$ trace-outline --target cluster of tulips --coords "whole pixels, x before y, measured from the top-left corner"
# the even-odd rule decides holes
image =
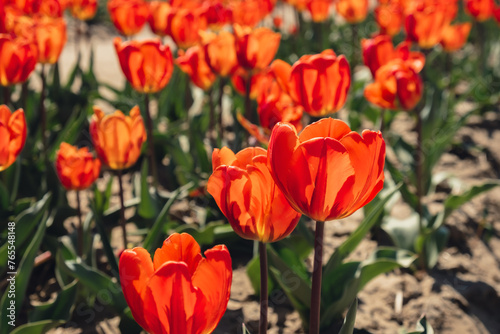
[[[132,107],[128,116],[119,110],[107,115],[98,107],[94,107],[89,130],[97,158],[85,147],[79,148],[63,141],[55,158],[55,169],[63,186],[78,193],[90,187],[101,175],[101,166],[116,172],[120,185],[123,250],[119,264],[119,277],[125,298],[137,323],[149,333],[210,333],[215,329],[227,307],[232,279],[231,257],[225,245],[216,246],[203,253],[193,237],[187,234],[172,234],[155,253],[153,259],[145,248],[129,248],[125,225],[122,171],[134,165],[141,155],[143,143],[148,142],[147,152],[154,186],[158,185],[153,136],[153,116],[149,109],[150,97],[166,88],[177,65],[210,98],[210,125],[208,136],[213,142],[212,172],[206,187],[239,237],[259,242],[261,279],[261,307],[260,334],[267,331],[267,244],[290,236],[303,214],[316,222],[309,333],[319,333],[320,323],[324,222],[348,217],[374,199],[384,186],[385,141],[382,136],[384,117],[378,131],[353,132],[344,121],[325,117],[303,128],[303,120],[317,119],[337,112],[344,107],[351,87],[351,69],[346,57],[328,49],[316,54],[304,55],[292,64],[275,57],[279,49],[284,17],[274,10],[277,0],[196,0],[180,1],[108,0],[107,7],[113,24],[126,39],[117,36],[113,42],[122,71],[130,86],[145,97],[144,123],[139,107]],[[472,23],[456,23],[458,0],[379,0],[374,12],[380,31],[371,38],[361,40],[362,57],[374,80],[364,88],[364,97],[380,109],[412,111],[420,121],[424,83],[420,74],[424,67],[428,50],[440,44],[446,52],[455,52],[466,43]],[[10,0],[0,4],[0,82],[4,89],[4,105],[0,106],[0,172],[12,165],[23,148],[28,130],[22,108],[11,113],[9,87],[26,81],[38,63],[42,64],[41,75],[44,79],[44,64],[56,64],[66,41],[66,24],[62,16],[66,7],[78,20],[88,20],[95,16],[98,2],[81,0],[21,1]],[[247,147],[235,153],[227,147],[216,148],[214,136],[225,143],[222,98],[230,79],[235,91],[246,97],[243,110],[236,118],[246,131],[265,147]],[[332,8],[353,27],[367,18],[369,10],[368,0],[286,0],[299,12],[307,11],[315,23],[331,19]],[[465,10],[479,22],[494,17],[500,21],[500,10],[492,0],[464,0]],[[154,34],[172,39],[178,49],[173,51],[158,38],[139,41],[131,39],[148,22]],[[219,79],[218,115],[212,100],[213,88]],[[393,37],[405,28],[406,40],[394,47]],[[272,16],[275,29],[257,25]],[[299,22],[295,20],[286,33],[296,33]],[[79,231],[78,252],[82,256],[83,234]],[[42,140],[47,130],[42,113]],[[419,202],[423,191],[417,181]],[[79,194],[78,215],[82,226]],[[256,101],[256,114],[252,107],[252,100]],[[43,84],[41,108],[43,112]]]

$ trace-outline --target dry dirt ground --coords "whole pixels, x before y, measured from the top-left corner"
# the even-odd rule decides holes
[[[367,285],[359,295],[359,303],[356,326],[359,333],[399,333],[402,328],[413,329],[419,318],[425,314],[437,333],[479,333],[500,333],[500,318],[498,314],[500,307],[500,189],[495,189],[465,205],[451,216],[445,223],[451,232],[447,248],[440,255],[438,265],[427,274],[399,271],[379,276]],[[491,178],[499,179],[500,170],[500,116],[498,112],[491,112],[482,117],[472,117],[467,126],[459,131],[455,141],[477,145],[481,149],[467,153],[455,150],[445,154],[437,170],[446,170],[472,184]],[[259,305],[245,272],[244,263],[236,263],[230,300],[227,311],[215,333],[241,333],[241,323],[246,323],[252,332],[256,332],[259,315]],[[114,85],[124,80],[109,36],[106,31],[98,32],[91,38],[96,54],[96,73],[98,80]],[[299,316],[279,292],[275,292],[271,298],[269,333],[303,333]],[[344,220],[328,222],[326,226],[326,259],[357,225],[362,217],[360,213]],[[78,323],[79,319],[74,319],[77,327],[53,329],[50,333],[117,333],[118,318],[102,314],[91,324]],[[63,77],[66,69],[73,65],[76,57],[75,46],[71,41],[71,36],[61,60]],[[378,244],[367,237],[350,258],[363,260]],[[402,116],[399,123],[411,129],[412,122]]]

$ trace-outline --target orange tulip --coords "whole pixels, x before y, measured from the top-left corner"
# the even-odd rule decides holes
[[[280,190],[284,193],[290,204],[299,212],[317,221],[323,221],[347,217],[371,201],[383,187],[384,178],[385,146],[381,133],[367,130],[363,131],[362,136],[355,132],[351,132],[349,126],[340,120],[326,118],[307,126],[299,136],[292,125],[284,123],[278,123],[273,130],[268,151],[268,165],[275,181]]]
[[[141,153],[141,148],[143,143],[146,139],[146,134],[142,118],[138,107],[136,106],[130,110],[130,116],[125,116],[120,110],[116,110],[113,114],[107,115],[98,107],[94,105],[94,114],[91,119],[90,126],[90,134],[97,153],[102,162],[111,169],[118,170],[127,168],[135,164]]]
[[[326,50],[319,54],[302,56],[292,67],[289,82],[289,94],[296,103],[304,108],[304,111],[314,116],[321,116],[338,111],[345,103],[350,85],[351,77],[349,65],[346,59],[343,55],[337,57],[335,53],[331,50]]]
[[[494,0],[465,0],[465,6],[466,12],[472,16],[478,21],[485,21],[491,17],[495,8],[495,4]]]
[[[148,251],[140,247],[125,250],[121,255],[119,265],[120,282],[126,300],[137,323],[149,333],[154,334],[197,333],[210,333],[215,329],[226,309],[229,300],[232,278],[231,257],[225,245],[219,245],[205,251],[203,259],[199,246],[192,236],[186,233],[180,234],[175,233],[165,240],[161,248],[157,249],[152,260]]]
[[[5,170],[14,163],[17,157],[23,148],[26,140],[27,130],[26,122],[24,112],[21,108],[12,113],[6,105],[1,105],[0,108],[0,172]]]
[[[99,176],[101,164],[100,159],[94,159],[93,155],[89,152],[87,147],[80,148],[80,149],[67,143],[62,142],[56,156],[56,171],[63,186],[69,190],[84,190],[91,186]]]
[[[173,57],[169,47],[161,44],[159,40],[131,41],[122,43],[121,39],[118,37],[114,39],[114,44],[122,70],[125,76],[134,89],[142,93],[154,93],[159,91],[167,85],[173,73]]]
[[[423,90],[423,85],[422,80],[416,71],[406,62],[400,59],[396,59],[383,66],[377,71],[374,83],[368,85],[365,89],[364,94],[367,100],[381,108],[410,110],[416,106],[422,96]]]
[[[443,30],[441,43],[446,52],[453,52],[461,49],[466,42],[470,32],[472,26],[471,23],[464,23],[462,24],[450,25]]]
[[[267,28],[258,28],[253,30],[246,27],[242,27],[238,25],[234,25],[235,42],[237,58],[240,66],[249,70],[261,70],[267,67],[273,59],[278,49],[280,41],[281,35]]]
[[[277,187],[267,167],[267,155],[266,150],[256,147],[247,148],[235,154],[227,147],[220,149],[215,149],[212,156],[212,162],[214,171],[207,184],[207,190],[213,196],[219,207],[237,234],[243,238],[265,242],[272,242],[280,240],[290,234],[297,224],[300,216],[288,203],[285,197]]]
[[[229,7],[232,13],[232,17],[233,23],[244,27],[253,28],[269,14],[272,10],[274,6],[274,2],[267,0],[229,0]]]
[[[0,85],[5,86],[12,85],[26,81],[29,76],[33,71],[37,62],[37,49],[35,45],[29,41],[23,38],[14,38],[8,34],[0,34]]]
[[[65,9],[64,3],[59,0],[35,0],[33,6],[33,13],[54,18],[61,18]]]
[[[422,48],[426,49],[431,48],[440,43],[444,29],[447,28],[455,17],[458,10],[456,0],[444,0],[446,1],[434,2],[429,1],[420,3],[411,14],[406,17],[405,28],[408,36],[408,40],[415,42]]]
[[[69,0],[69,8],[72,16],[82,21],[90,20],[94,17],[97,11],[97,0]]]
[[[205,14],[209,28],[213,30],[219,30],[223,28],[223,26],[231,22],[233,15],[232,11],[228,8],[222,3],[217,1],[213,2],[208,1],[203,3],[204,7]]]
[[[358,23],[364,21],[368,13],[368,0],[337,0],[335,3],[337,12],[348,22],[352,24]]]
[[[308,4],[311,0],[284,0],[285,3],[287,3],[292,6],[300,12],[306,9]]]
[[[157,35],[162,37],[168,35],[167,28],[167,17],[171,10],[171,6],[168,2],[160,1],[154,1],[149,2],[149,12],[150,10],[149,24],[153,33]]]
[[[42,17],[37,17],[34,22],[35,22],[34,31],[35,37],[34,41],[37,45],[38,49],[38,62],[44,64],[55,64],[59,58],[67,39],[66,24],[63,18],[52,18],[44,16]]]
[[[403,25],[404,21],[404,16],[403,7],[401,1],[403,0],[378,0],[379,4],[374,12],[376,21],[380,28],[382,34],[387,34],[393,36],[399,33]]]
[[[168,34],[174,41],[179,48],[186,49],[197,44],[201,41],[200,32],[206,30],[208,23],[204,11],[200,8],[194,10],[185,8],[176,8],[172,7],[167,17],[167,30]]]
[[[266,72],[259,72],[255,73],[251,76],[250,89],[250,99],[257,100],[260,95],[262,91],[263,86],[267,86],[266,81],[273,79],[269,77]],[[234,73],[231,77],[231,81],[235,89],[239,94],[244,95],[246,94],[246,87],[248,80],[249,72],[240,67]]]
[[[190,77],[192,82],[201,89],[206,90],[210,88],[216,80],[216,76],[211,70],[206,61],[205,57],[205,53],[203,49],[199,44],[190,48],[185,52],[183,50],[179,50],[179,55],[176,61],[177,64],[183,72],[187,73]]]
[[[395,49],[392,43],[391,37],[387,35],[379,35],[372,39],[364,39],[361,41],[363,56],[363,60],[366,66],[370,68],[373,78],[375,76],[378,69],[392,60],[397,58],[410,62],[417,73],[422,69],[425,63],[425,56],[420,52],[410,51],[410,42],[402,42]]]
[[[202,34],[202,42],[204,49],[206,62],[214,72],[223,77],[230,76],[236,69],[238,65],[235,48],[235,40],[234,35],[226,31],[220,31],[218,35],[211,33],[206,33]]]
[[[316,22],[323,22],[327,20],[329,18],[331,5],[333,4],[333,0],[310,0],[307,4],[307,8],[311,15],[313,21]]]
[[[137,34],[143,27],[148,20],[150,14],[148,4],[145,0],[108,0],[107,7],[114,25],[119,32],[126,36]]]

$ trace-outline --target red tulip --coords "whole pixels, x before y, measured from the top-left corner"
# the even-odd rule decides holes
[[[268,156],[268,166],[277,185],[284,194],[294,209],[318,221],[323,221],[347,217],[371,201],[383,187],[384,177],[385,143],[380,132],[365,130],[361,135],[351,131],[348,125],[339,120],[326,118],[307,126],[299,136],[292,125],[284,123],[278,123],[273,130],[270,141]]]
[[[0,53],[1,57],[0,66],[0,85],[5,86],[12,85],[26,81],[29,76],[33,71],[37,62],[37,50],[36,45],[23,38],[14,38],[8,34],[0,34]]]
[[[364,64],[370,68],[373,77],[375,77],[376,72],[380,67],[395,59],[401,59],[410,63],[417,73],[421,71],[425,63],[425,56],[420,52],[410,51],[410,42],[402,42],[395,49],[392,43],[391,37],[387,35],[379,35],[372,39],[364,39],[361,41]]]
[[[302,56],[292,67],[289,82],[288,91],[293,100],[304,108],[304,111],[314,116],[321,116],[338,111],[344,104],[346,100],[351,81],[351,76],[348,62],[343,55],[337,57],[335,53],[331,50],[326,50],[319,54]]]
[[[56,156],[56,171],[63,186],[69,190],[84,190],[91,186],[99,176],[101,164],[100,159],[94,159],[93,155],[89,152],[87,147],[80,148],[80,149],[67,143],[62,142]]]
[[[307,8],[311,15],[313,21],[316,22],[323,22],[327,20],[329,18],[330,14],[331,5],[333,4],[333,0],[309,0],[307,3]]]
[[[120,63],[123,73],[134,89],[142,93],[154,93],[159,91],[167,85],[173,73],[173,57],[169,47],[161,44],[159,40],[148,40],[140,42],[136,41],[131,41],[122,43],[121,39],[118,37],[114,39],[114,44]]]
[[[493,13],[495,6],[494,0],[465,0],[465,7],[466,11],[478,21],[485,21],[491,17]]]
[[[111,17],[111,20],[118,31],[126,36],[137,34],[143,27],[148,20],[150,14],[148,4],[145,0],[108,0],[107,7]]]
[[[208,25],[206,15],[202,8],[193,9],[172,7],[167,17],[167,32],[172,38],[178,47],[182,49],[186,49],[201,42],[200,32],[206,30]]]
[[[368,101],[382,108],[412,110],[420,100],[423,92],[423,84],[422,80],[418,74],[408,63],[400,59],[396,59],[383,66],[377,71],[374,83],[368,85],[365,89],[364,95]]]
[[[6,170],[9,166],[13,164],[23,148],[26,140],[27,130],[26,122],[23,109],[19,109],[12,113],[6,105],[1,105],[0,108],[0,172]]]
[[[378,0],[379,4],[374,12],[376,21],[380,28],[382,34],[387,34],[391,36],[398,34],[403,26],[404,20],[404,13],[403,9],[402,0]]]
[[[285,197],[277,187],[267,167],[267,154],[264,149],[256,147],[247,148],[235,154],[229,149],[225,147],[220,150],[215,148],[212,157],[212,162],[214,171],[209,179],[207,187],[209,193],[213,196],[219,207],[237,234],[243,238],[265,242],[272,242],[280,240],[290,234],[297,224],[300,216],[288,203]]]
[[[233,23],[244,27],[253,28],[269,14],[272,10],[274,6],[274,2],[267,0],[229,0],[229,9],[231,10],[232,14]]]
[[[152,31],[155,34],[162,37],[168,35],[167,18],[171,11],[171,6],[168,2],[160,1],[154,1],[149,2],[149,12],[150,10],[149,24]]]
[[[38,62],[44,64],[54,64],[57,62],[67,40],[66,23],[63,18],[53,18],[44,16],[35,18],[34,25],[34,42],[36,43],[38,50]]]
[[[210,88],[216,80],[216,76],[211,70],[206,61],[205,57],[205,53],[203,49],[199,44],[190,48],[185,52],[183,50],[179,50],[179,55],[176,61],[177,64],[183,72],[187,73],[190,77],[192,82],[201,89],[206,90]]]
[[[165,240],[162,247],[156,250],[153,260],[148,252],[143,248],[139,247],[125,250],[120,257],[119,267],[120,281],[125,298],[137,323],[151,334],[202,333],[210,333],[215,329],[226,309],[229,300],[232,277],[231,258],[227,248],[223,245],[218,245],[204,252],[205,258],[202,257],[200,248],[194,238],[187,234],[179,234],[175,233]]]
[[[211,33],[206,33],[202,34],[202,43],[204,48],[206,61],[212,70],[219,75],[224,77],[229,76],[236,70],[238,63],[236,55],[234,35],[226,31],[220,31],[218,35]]]
[[[258,28],[253,30],[249,28],[242,27],[235,24],[234,28],[236,51],[238,61],[240,66],[248,70],[262,70],[268,66],[274,58],[279,46],[281,35],[267,28]]]

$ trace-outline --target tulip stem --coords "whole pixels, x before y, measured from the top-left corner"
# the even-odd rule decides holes
[[[83,225],[81,213],[81,208],[80,191],[76,190],[77,209],[78,223],[77,232],[78,246],[77,244],[78,250],[78,254],[81,258],[83,254],[83,242],[84,244],[83,237]]]
[[[7,105],[7,107],[10,103],[10,90],[9,86],[3,86],[3,90],[2,88],[3,94],[3,104]]]
[[[321,296],[322,272],[323,245],[324,231],[324,221],[317,221],[316,226],[314,246],[314,260],[312,280],[311,302],[310,317],[310,323],[309,334],[318,334],[320,327],[320,318]]]
[[[264,334],[267,332],[268,322],[268,272],[267,255],[266,244],[262,242],[259,242],[260,278],[260,315],[259,330],[259,334]]]
[[[154,144],[153,127],[153,123],[152,118],[150,113],[149,102],[149,95],[147,92],[145,95],[145,111],[147,123],[148,150],[148,153],[151,167],[151,171],[153,178],[153,183],[154,187],[158,187],[158,174],[155,156]]]
[[[209,109],[209,132],[208,130],[210,142],[213,148],[217,147],[216,146],[216,136],[214,132],[215,130],[215,108],[212,93],[213,95],[213,90],[211,87],[207,92],[208,97]]]
[[[380,117],[380,126],[379,131],[383,133],[385,129],[385,118],[386,110],[385,108],[381,110]]]
[[[121,170],[117,170],[117,175],[119,183],[119,187],[120,203],[121,204],[120,209],[120,225],[122,229],[123,239],[124,249],[126,249],[128,244],[127,240],[125,216],[124,194],[122,178],[122,172]]]
[[[42,64],[41,69],[41,75],[40,73],[42,83],[40,99],[40,108],[41,126],[42,148],[44,156],[47,148],[46,136],[47,120],[45,105],[44,101],[45,101],[46,80],[45,75],[45,66],[46,65]]]
[[[421,110],[418,108],[416,113],[417,119],[417,123],[416,127],[417,135],[417,142],[415,162],[416,166],[416,181],[417,203],[417,210],[419,222],[419,228],[420,236],[424,236],[423,211],[422,201],[423,195],[423,185],[422,180],[423,176],[422,169],[424,161],[423,158],[423,152],[422,143],[423,139],[422,134],[422,121]],[[426,264],[425,243],[419,255],[421,268],[426,270]]]
[[[226,79],[225,77],[221,77],[219,81],[219,94],[218,98],[219,112],[218,118],[219,128],[219,135],[220,141],[219,146],[222,146],[222,142],[224,138],[224,134],[223,113],[223,100],[224,88],[226,84]]]

